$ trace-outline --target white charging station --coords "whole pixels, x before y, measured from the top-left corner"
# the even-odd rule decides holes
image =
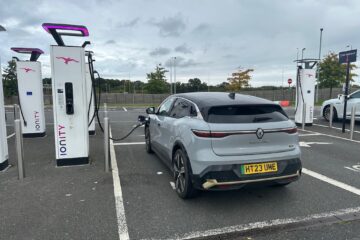
[[[295,124],[301,125],[303,121],[303,107],[305,104],[305,125],[310,126],[313,124],[314,104],[315,91],[316,75],[316,71],[315,67],[317,63],[317,59],[304,59],[296,61],[301,64],[298,67],[297,79],[296,84],[296,101]]]
[[[21,114],[22,132],[24,137],[42,137],[46,135],[46,129],[44,107],[43,89],[41,67],[41,63],[36,61],[43,52],[42,50],[35,48],[12,48],[10,49],[18,53],[31,54],[30,61],[24,61],[16,60],[16,72],[18,85],[19,103]]]
[[[9,164],[8,159],[9,159],[8,150],[7,136],[6,125],[5,113],[4,98],[3,86],[2,75],[1,62],[1,58],[0,61],[0,146],[0,171],[1,171],[7,168]]]
[[[88,30],[83,26],[44,23],[43,28],[53,36],[58,45],[54,45],[50,46],[50,54],[52,74],[53,103],[54,119],[55,141],[57,166],[89,164],[89,144],[88,121],[88,106],[86,86],[85,52],[84,47],[78,46],[65,46],[61,36],[88,36]]]
[[[93,119],[93,117],[95,113],[95,99],[93,90],[93,86],[92,79],[90,71],[90,66],[88,61],[88,55],[92,53],[90,52],[86,52],[85,55],[87,56],[85,60],[86,62],[86,67],[85,65],[86,73],[86,86],[87,98],[88,108],[89,128],[89,135],[95,135],[95,119]]]

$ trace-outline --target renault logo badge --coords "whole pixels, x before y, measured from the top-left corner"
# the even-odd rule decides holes
[[[260,128],[258,128],[256,132],[256,135],[258,139],[262,139],[264,135],[264,130]]]

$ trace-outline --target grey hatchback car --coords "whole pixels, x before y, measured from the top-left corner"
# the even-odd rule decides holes
[[[158,109],[151,107],[146,110],[148,116],[145,126],[146,149],[148,153],[156,153],[170,168],[173,172],[176,191],[181,198],[189,198],[194,196],[198,190],[213,190],[236,189],[250,183],[266,182],[281,186],[286,185],[300,177],[302,167],[300,159],[301,154],[298,139],[297,127],[288,117],[279,105],[267,100],[253,96],[231,93],[197,92],[195,93],[176,94],[165,99]]]

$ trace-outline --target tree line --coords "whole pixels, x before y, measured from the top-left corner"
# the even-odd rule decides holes
[[[208,91],[218,91],[222,92],[227,91],[238,92],[242,90],[249,90],[255,88],[250,88],[250,82],[252,78],[251,74],[255,69],[248,69],[238,68],[231,76],[221,83],[214,85],[210,85],[204,81],[202,81],[197,77],[191,78],[186,82],[169,83],[166,77],[167,70],[160,65],[157,65],[153,71],[146,74],[147,83],[139,80],[131,81],[128,79],[110,79],[100,78],[100,87],[102,92],[121,93],[147,93],[154,94],[167,93],[174,92],[175,88],[177,93]],[[320,77],[319,84],[319,88],[330,88],[330,97],[331,95],[332,88],[341,87],[346,78],[346,64],[339,64],[338,54],[331,52],[319,63],[319,73]],[[17,95],[17,88],[16,69],[14,61],[9,61],[8,66],[4,69],[3,80],[4,96],[10,96]],[[351,72],[350,78],[353,82],[356,75],[353,70],[357,68],[355,64],[350,64]],[[44,87],[51,88],[51,78],[44,78],[43,81]],[[273,89],[280,88],[282,87],[268,86],[264,86],[255,89]]]

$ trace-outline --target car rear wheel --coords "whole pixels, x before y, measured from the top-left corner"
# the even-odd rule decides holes
[[[181,149],[177,149],[175,153],[173,159],[173,169],[175,185],[175,189],[179,197],[185,199],[194,197],[196,195],[197,191],[193,186],[191,180],[191,173],[189,165],[189,161],[187,156],[185,152]]]
[[[323,115],[326,121],[329,121],[330,119],[330,105],[329,105],[325,107],[323,113]],[[338,118],[336,109],[334,106],[333,113],[333,121],[337,121]]]
[[[147,153],[153,153],[152,147],[151,144],[151,139],[149,127],[146,127],[145,130],[145,137],[146,149]]]

